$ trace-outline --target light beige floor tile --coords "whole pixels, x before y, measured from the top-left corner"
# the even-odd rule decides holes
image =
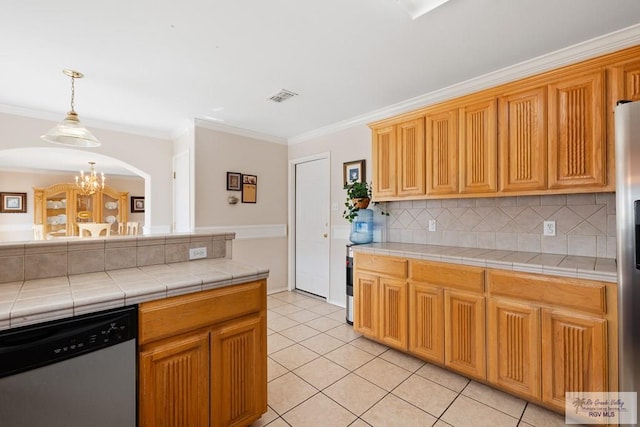
[[[294,374],[288,373],[268,383],[268,404],[273,410],[279,414],[283,414],[289,410],[307,399],[317,393],[316,389]]]
[[[462,394],[473,399],[492,407],[519,419],[521,418],[527,402],[521,399],[488,386],[472,381],[471,381],[463,391]]]
[[[270,381],[283,375],[289,372],[289,370],[269,357],[267,359],[267,380]]]
[[[462,395],[460,395],[441,417],[442,420],[454,426],[493,427],[515,427],[518,423],[518,419],[512,417],[488,406]]]
[[[309,308],[309,311],[311,311],[324,316],[337,311],[341,310],[341,307],[330,304],[320,304],[322,305],[313,306]]]
[[[455,427],[441,420],[439,420],[432,426],[435,427]]]
[[[322,390],[348,374],[350,374],[348,370],[333,362],[323,357],[320,357],[294,370],[294,373],[302,378],[318,389]]]
[[[339,339],[345,342],[350,342],[362,336],[362,335],[358,333],[353,330],[353,326],[346,324],[344,324],[328,330],[324,333]]]
[[[520,421],[518,425],[518,427],[536,427],[531,425],[523,421]]]
[[[276,298],[269,296],[267,298],[267,308],[270,309],[286,304],[288,304],[286,302]]]
[[[303,309],[295,305],[291,304],[285,304],[271,309],[271,311],[282,315],[286,315],[294,313],[299,311]]]
[[[318,354],[298,344],[293,345],[270,355],[271,358],[289,370],[293,370],[319,357]]]
[[[348,426],[350,427],[370,427],[370,424],[367,423],[361,419],[358,419]]]
[[[338,339],[322,333],[300,342],[300,344],[306,347],[319,354],[325,354],[341,346],[345,345],[345,343]]]
[[[377,356],[388,350],[387,346],[377,343],[364,337],[361,337],[353,341],[349,344],[376,356]]]
[[[565,417],[556,413],[536,405],[528,403],[521,420],[536,427],[565,427]]]
[[[275,319],[267,319],[267,327],[277,332],[279,332],[297,325],[299,323],[283,316]]]
[[[390,394],[384,398],[372,408],[362,415],[362,419],[368,423],[376,427],[397,426],[431,426],[436,420],[436,418],[414,406]]]
[[[379,357],[385,360],[412,372],[415,372],[425,364],[425,362],[410,355],[398,351],[393,349],[389,349],[380,355]]]
[[[297,342],[302,341],[313,336],[317,335],[321,332],[317,330],[303,324],[299,324],[299,325],[292,327],[281,332],[282,335]]]
[[[324,395],[319,393],[282,416],[283,419],[293,427],[324,427],[329,426],[336,427],[349,426],[356,418],[356,416],[339,405],[335,402]]]
[[[440,385],[416,375],[413,375],[392,391],[393,394],[409,402],[436,417],[440,417],[459,394]]]
[[[411,372],[379,358],[376,358],[354,371],[357,374],[386,390],[391,391],[410,376]]]
[[[296,343],[294,341],[278,333],[275,333],[267,336],[267,350],[268,354],[274,353],[282,349],[290,346]]]
[[[268,328],[267,329],[267,334],[268,336],[273,334],[276,333],[276,332]]]
[[[361,415],[387,394],[385,390],[352,373],[323,390],[323,393],[346,408],[350,411],[357,415]]]
[[[335,350],[324,355],[327,358],[349,370],[354,370],[376,357],[371,354],[347,344]]]
[[[327,303],[323,301],[310,298],[306,298],[307,299],[292,302],[293,304],[297,306],[306,309],[310,309],[308,308],[316,306],[320,305],[325,304]]]
[[[285,421],[282,418],[278,418],[276,419],[267,425],[270,427],[290,427],[290,425]]]
[[[305,322],[306,325],[323,332],[336,327],[340,325],[341,323],[323,316],[318,318]]]
[[[267,319],[271,320],[272,319],[276,319],[283,316],[283,315],[273,311],[273,310],[268,309],[267,312]]]
[[[469,379],[434,365],[427,363],[415,373],[419,375],[455,391],[459,392],[463,390],[469,382]]]
[[[261,427],[265,426],[277,418],[278,418],[278,414],[275,413],[272,408],[268,407],[267,413],[263,414],[261,418],[250,425],[252,427]]]
[[[287,315],[288,318],[296,321],[300,323],[303,323],[316,318],[320,317],[322,316],[318,314],[304,309]]]
[[[339,310],[326,315],[324,316],[332,319],[341,322],[339,323],[347,324],[346,321],[346,310],[343,308],[339,309]]]

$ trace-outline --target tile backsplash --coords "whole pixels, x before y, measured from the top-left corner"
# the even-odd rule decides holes
[[[387,219],[387,240],[391,242],[414,243],[480,248],[537,252],[553,254],[616,258],[616,236],[615,193],[596,193],[563,195],[427,200],[388,202],[386,208],[390,215]],[[543,224],[545,220],[556,221],[556,236],[543,236]],[[436,220],[436,231],[428,231],[429,220]]]

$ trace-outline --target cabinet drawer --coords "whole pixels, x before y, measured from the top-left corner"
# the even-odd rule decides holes
[[[484,293],[484,269],[476,267],[472,267],[460,265],[426,261],[417,261],[411,260],[409,264],[409,281],[424,283],[450,288],[465,290],[478,293]]]
[[[606,286],[604,282],[582,280],[571,278],[494,270],[487,270],[488,292],[493,296],[502,296],[516,298],[522,300],[527,300],[541,304],[565,307],[598,314],[606,314]]]
[[[221,288],[144,303],[139,306],[139,344],[143,344],[160,339],[169,337],[231,319],[266,309],[266,279],[253,282]]]
[[[355,268],[359,270],[364,270],[387,276],[401,278],[407,278],[407,260],[388,256],[382,256],[359,253],[355,253]]]

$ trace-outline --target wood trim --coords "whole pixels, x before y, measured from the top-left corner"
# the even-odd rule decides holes
[[[356,252],[354,258],[354,268],[361,270],[375,273],[382,276],[392,277],[405,279],[407,276],[407,267],[408,261],[405,259],[389,256],[374,255]]]
[[[409,280],[415,282],[445,287],[483,294],[484,290],[485,273],[483,268],[438,262],[414,260],[409,260]]]

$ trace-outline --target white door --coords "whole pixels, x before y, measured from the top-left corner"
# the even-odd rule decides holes
[[[330,174],[329,159],[325,158],[297,164],[295,171],[295,288],[327,298],[329,294],[330,239],[329,234],[330,202]]]
[[[191,215],[190,192],[191,194],[190,180],[189,157],[189,151],[187,150],[173,157],[173,169],[174,173],[173,186],[173,231],[180,232],[187,232],[191,231],[191,223],[190,219]]]

